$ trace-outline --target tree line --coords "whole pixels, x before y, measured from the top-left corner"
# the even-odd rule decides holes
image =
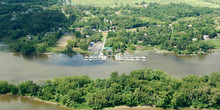
[[[203,76],[188,76],[181,79],[176,79],[171,77],[165,73],[161,71],[157,70],[145,69],[140,69],[132,72],[128,75],[123,74],[119,76],[118,72],[111,73],[110,77],[105,79],[98,79],[94,80],[86,76],[69,76],[57,78],[50,80],[46,81],[46,83],[42,85],[38,85],[32,81],[26,81],[16,85],[9,83],[6,81],[0,81],[0,93],[5,94],[9,93],[13,94],[26,95],[36,97],[43,100],[56,102],[65,106],[73,108],[99,109],[123,105],[132,106],[147,105],[165,108],[181,108],[186,107],[203,108],[207,108],[220,109],[220,72],[213,72],[212,74]]]

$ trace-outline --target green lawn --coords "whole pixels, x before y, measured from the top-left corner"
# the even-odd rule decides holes
[[[71,0],[73,4],[80,4],[89,5],[93,5],[101,7],[109,6],[113,7],[117,6],[121,6],[122,4],[125,5],[129,4],[130,5],[134,5],[136,3],[141,3],[143,1],[148,2],[146,3],[154,2],[162,4],[169,4],[170,2],[177,3],[182,3],[180,2],[195,6],[205,6],[215,8],[220,8],[220,5],[213,3],[209,2],[205,2],[205,0]],[[220,0],[216,0],[218,1]]]
[[[219,49],[220,47],[220,39],[211,39],[206,41],[208,42],[215,45],[216,46],[214,47]]]

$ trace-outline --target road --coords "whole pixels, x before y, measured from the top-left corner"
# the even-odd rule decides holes
[[[104,37],[103,42],[98,42],[93,44],[93,46],[91,46],[87,49],[89,49],[89,51],[96,53],[103,53],[101,52],[105,49],[105,45],[107,37],[107,31],[103,31],[102,33],[103,37]]]
[[[105,32],[107,31],[103,32],[104,38],[102,48],[102,52],[105,48],[104,49],[105,45],[105,44],[107,36],[107,32]]]

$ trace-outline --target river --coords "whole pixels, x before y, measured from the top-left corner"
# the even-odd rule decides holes
[[[84,61],[84,56],[79,53],[70,56],[63,54],[55,54],[47,56],[48,55],[30,56],[25,56],[9,52],[4,52],[0,51],[0,80],[6,80],[12,82],[18,82],[28,80],[40,81],[50,79],[54,77],[68,76],[79,75],[87,75],[93,79],[98,78],[108,78],[111,72],[117,71],[121,74],[124,73],[128,73],[134,70],[142,68],[147,68],[158,69],[166,72],[174,77],[181,78],[188,75],[205,75],[215,71],[220,71],[220,51],[218,50],[213,53],[209,55],[204,56],[184,57],[180,57],[170,54],[165,54],[150,52],[141,52],[137,54],[140,56],[146,56],[146,62],[126,62],[114,61],[111,57],[106,61],[102,61],[92,62]]]
[[[110,73],[116,71],[120,74],[125,73],[127,74],[132,71],[138,69],[143,68],[147,68],[158,69],[166,72],[173,77],[181,78],[188,75],[206,75],[212,72],[220,71],[220,50],[216,50],[216,51],[209,55],[198,56],[188,57],[179,57],[172,54],[164,54],[160,53],[148,52],[144,51],[132,54],[138,56],[146,56],[146,62],[122,62],[113,60],[113,58],[108,58],[107,61],[102,61],[92,62],[84,61],[85,54],[75,53],[72,55],[59,54],[31,56],[26,56],[10,52],[3,48],[1,48],[6,46],[1,45],[0,58],[0,80],[6,80],[13,83],[20,83],[21,81],[32,80],[39,84],[44,82],[45,80],[63,76],[83,75],[87,75],[93,79],[100,78],[105,78],[109,77]],[[67,110],[64,108],[55,106],[51,104],[47,104],[24,97],[16,96],[0,96],[0,110]]]

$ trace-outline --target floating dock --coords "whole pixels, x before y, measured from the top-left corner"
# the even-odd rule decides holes
[[[145,62],[146,61],[146,57],[144,56],[139,57],[141,56],[127,56],[115,55],[115,60],[118,61],[139,61],[137,62],[141,61]]]
[[[92,61],[90,62],[95,61],[103,61],[107,60],[107,56],[101,55],[97,56],[85,56],[85,61]]]

